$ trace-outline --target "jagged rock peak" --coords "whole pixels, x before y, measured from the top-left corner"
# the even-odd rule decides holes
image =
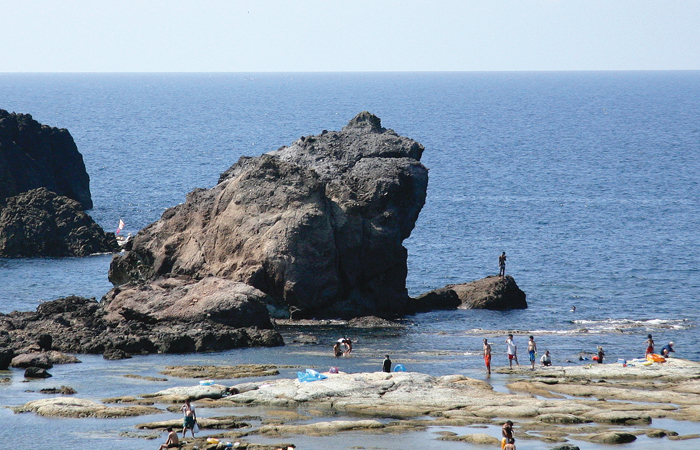
[[[343,129],[343,131],[348,131],[356,128],[367,129],[373,132],[381,133],[387,130],[381,126],[381,119],[367,111],[363,111],[350,120],[348,124]]]

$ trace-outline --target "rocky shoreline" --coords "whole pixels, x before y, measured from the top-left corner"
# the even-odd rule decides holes
[[[549,367],[535,369],[498,369],[511,374],[508,393],[495,391],[489,382],[458,375],[436,377],[417,372],[327,373],[327,379],[303,383],[296,379],[279,378],[274,365],[257,365],[168,368],[166,373],[179,377],[198,377],[210,375],[226,377],[266,377],[261,380],[229,385],[208,382],[187,387],[174,387],[143,395],[104,399],[100,402],[69,397],[36,400],[12,409],[17,413],[28,412],[49,417],[121,417],[159,413],[168,410],[174,414],[172,420],[139,423],[136,428],[150,430],[182,426],[176,405],[190,397],[198,408],[245,408],[256,406],[267,412],[264,416],[237,415],[200,417],[199,424],[209,438],[217,438],[219,443],[207,442],[204,436],[188,440],[183,448],[222,449],[225,441],[238,442],[240,448],[280,448],[300,436],[331,436],[348,431],[372,433],[401,433],[427,430],[442,426],[461,427],[474,432],[461,435],[451,432],[435,432],[435,439],[495,445],[498,437],[483,432],[483,426],[498,426],[507,418],[515,423],[515,435],[518,440],[538,440],[553,447],[573,441],[612,444],[631,442],[641,435],[662,440],[697,439],[700,435],[679,435],[678,430],[653,428],[654,420],[662,418],[700,423],[700,363],[672,358],[662,364],[625,366],[619,364]],[[269,446],[250,442],[261,436],[286,442]]]

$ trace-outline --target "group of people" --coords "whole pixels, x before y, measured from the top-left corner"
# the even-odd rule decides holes
[[[333,352],[335,357],[348,356],[352,351],[352,342],[348,337],[344,337],[337,340],[333,347]]]
[[[186,399],[184,405],[180,408],[184,415],[183,420],[183,424],[182,437],[185,438],[186,431],[189,429],[192,434],[193,439],[197,422],[195,406],[191,404],[189,399]],[[172,427],[168,427],[167,430],[168,434],[166,442],[160,445],[159,450],[165,450],[169,448],[179,448],[181,444],[176,431],[173,430]]]
[[[519,363],[517,356],[517,345],[515,345],[513,338],[513,334],[509,334],[505,342],[507,349],[507,353],[510,369],[514,361],[518,367]],[[485,364],[488,374],[491,374],[492,347],[487,338],[484,338],[483,343],[483,355]],[[537,354],[537,345],[534,339],[534,336],[529,336],[528,347],[528,355],[532,370],[534,371]],[[540,359],[540,363],[544,366],[551,366],[551,356],[549,350],[546,350],[542,357]]]
[[[519,365],[517,354],[517,345],[514,344],[513,334],[509,334],[505,342],[507,349],[507,355],[510,369],[514,361],[518,367]],[[492,347],[487,338],[483,339],[483,355],[486,368],[489,375],[491,374]],[[537,356],[537,345],[532,334],[528,341],[528,355],[532,370],[534,370]],[[667,358],[675,351],[673,347],[674,343],[670,342],[661,348],[660,356]],[[540,362],[542,366],[552,366],[552,361],[550,351],[545,349],[545,353],[540,358]],[[600,364],[603,364],[605,353],[602,346],[597,346],[597,354],[592,358]],[[646,342],[646,355],[654,354],[654,341],[650,333]]]
[[[502,450],[516,450],[515,444],[515,440],[513,436],[513,422],[509,420],[503,424],[502,429],[502,435],[501,446]]]
[[[665,358],[668,358],[672,352],[676,352],[673,348],[674,344],[673,342],[669,342],[668,344],[664,345],[661,349],[660,355]],[[651,334],[649,334],[646,343],[646,348],[645,357],[650,354],[654,354],[655,345]]]

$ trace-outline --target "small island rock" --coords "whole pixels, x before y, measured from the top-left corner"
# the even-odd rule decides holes
[[[126,246],[123,254],[114,256],[108,278],[117,286],[130,282],[145,283],[174,274],[200,279],[213,276],[247,284],[267,294],[268,308],[275,318],[346,318],[368,315],[386,317],[403,314],[408,300],[406,285],[407,252],[401,243],[410,235],[426,197],[428,170],[419,162],[424,146],[382,127],[379,118],[363,111],[341,130],[300,138],[291,145],[258,157],[243,157],[220,177],[218,184],[210,190],[199,189],[189,193],[185,203],[167,210],[159,220],[140,231]]]
[[[527,309],[526,295],[517,285],[512,276],[508,275],[504,277],[492,276],[468,283],[451,285],[422,294],[411,301],[410,308],[415,312],[420,312],[441,309],[481,309],[498,310]]]

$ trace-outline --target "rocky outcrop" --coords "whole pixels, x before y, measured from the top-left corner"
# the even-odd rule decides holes
[[[76,353],[102,353],[112,350],[119,350],[127,354],[203,352],[254,346],[272,346],[283,345],[282,337],[272,328],[264,304],[253,305],[253,300],[246,299],[244,303],[210,302],[205,298],[201,303],[210,305],[211,309],[199,304],[200,315],[180,315],[176,312],[163,311],[157,314],[142,310],[121,309],[119,314],[113,311],[109,314],[96,300],[77,297],[68,297],[41,304],[35,312],[14,312],[6,315],[0,313],[0,337],[5,336],[6,345],[16,356],[17,361],[41,359],[37,343],[39,337],[48,333],[52,338],[52,348],[63,352]],[[262,318],[256,321],[261,327],[240,325],[233,319],[220,319],[239,307],[253,314],[258,313]],[[47,352],[49,362],[58,363],[58,359],[50,359],[56,352]],[[223,310],[222,304],[229,304],[231,309]]]
[[[490,276],[473,282],[448,286],[425,293],[411,300],[409,307],[413,312],[420,312],[443,309],[481,309],[498,310],[527,309],[526,295],[517,285],[512,276],[508,275],[504,277]]]
[[[53,192],[77,201],[83,210],[93,208],[89,186],[90,180],[85,168],[82,156],[78,151],[75,143],[68,130],[43,125],[36,121],[28,114],[17,114],[0,109],[0,200],[40,187],[44,187]]]
[[[113,289],[101,299],[107,316],[105,318],[108,322],[117,323],[126,320],[136,320],[145,323],[193,322],[197,323],[209,321],[235,328],[254,327],[269,329],[273,328],[266,306],[268,295],[246,284],[215,277],[208,277],[198,281],[185,276],[162,278],[147,284]]]
[[[119,249],[114,233],[106,233],[90,216],[83,212],[80,204],[76,201],[63,196],[59,196],[45,188],[38,188],[0,201],[0,257],[50,257],[85,256],[96,253],[113,252]]]
[[[190,192],[185,203],[165,211],[161,219],[142,230],[127,245],[124,254],[115,256],[110,267],[109,279],[117,286],[129,282],[146,283],[169,274],[185,275],[198,280],[213,276],[247,284],[267,294],[268,307],[275,317],[309,318],[348,317],[371,315],[386,317],[404,313],[408,298],[406,287],[407,253],[401,242],[410,235],[425,200],[428,179],[427,169],[419,162],[424,146],[382,127],[378,118],[364,111],[353,119],[342,131],[301,138],[288,147],[254,158],[243,157],[222,175],[215,188]]]

